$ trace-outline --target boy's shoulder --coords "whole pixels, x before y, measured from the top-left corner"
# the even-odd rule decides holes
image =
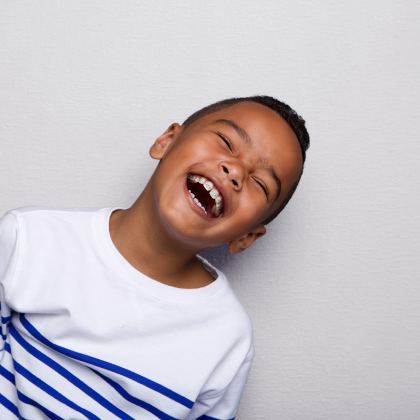
[[[45,206],[25,206],[13,208],[6,211],[3,215],[14,214],[18,222],[24,222],[28,225],[33,225],[36,227],[41,227],[42,225],[57,222],[68,222],[72,220],[77,221],[77,220],[88,219],[94,214],[103,209],[102,208],[96,207],[68,207],[64,208]]]
[[[50,241],[66,237],[74,237],[75,231],[80,235],[85,236],[91,232],[91,228],[96,216],[102,209],[97,207],[71,207],[65,208],[42,206],[24,206],[9,209],[3,215],[3,219],[13,220],[13,224],[18,235],[25,244],[29,244],[31,238],[33,247],[38,243],[45,243],[48,237]]]
[[[252,320],[244,306],[239,299],[237,295],[232,287],[230,282],[224,271],[212,264],[209,260],[202,256],[197,254],[197,256],[209,272],[221,277],[221,280],[226,283],[226,287],[222,289],[223,291],[220,296],[218,303],[220,306],[217,310],[222,310],[219,308],[225,306],[226,312],[226,316],[230,318],[230,324],[246,335],[252,336],[253,332],[253,327]]]
[[[69,207],[65,208],[45,206],[38,206],[32,205],[30,206],[23,206],[10,209],[5,213],[13,213],[21,215],[28,214],[32,214],[40,216],[44,215],[48,215],[54,213],[66,214],[67,213],[73,214],[78,213],[95,212],[101,209],[98,207]]]

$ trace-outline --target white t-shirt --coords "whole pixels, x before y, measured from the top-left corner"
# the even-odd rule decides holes
[[[0,363],[0,419],[28,418],[32,420],[48,418],[88,419],[230,419],[235,416],[254,355],[252,325],[248,315],[234,294],[224,274],[202,257],[198,256],[206,268],[217,278],[207,286],[193,289],[184,289],[166,285],[143,274],[132,266],[119,252],[113,243],[109,231],[109,219],[112,211],[120,207],[57,209],[31,206],[8,210],[0,220],[0,289],[2,324]]]

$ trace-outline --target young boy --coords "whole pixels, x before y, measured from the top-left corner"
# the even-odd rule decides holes
[[[149,154],[159,162],[144,190],[130,208],[86,208],[56,209],[30,206],[8,210],[0,220],[0,289],[3,343],[0,357],[0,418],[53,419],[234,419],[254,355],[251,321],[235,296],[224,274],[197,253],[227,243],[230,254],[244,251],[266,232],[266,226],[285,206],[296,188],[302,174],[309,138],[303,119],[287,105],[267,95],[224,100],[197,111],[181,124],[173,123],[154,141]]]

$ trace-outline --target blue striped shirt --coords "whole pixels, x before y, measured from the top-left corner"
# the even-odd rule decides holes
[[[207,286],[195,289],[182,289],[166,285],[148,277],[133,267],[116,249],[109,235],[109,218],[115,207],[99,208],[57,209],[37,207],[24,207],[8,211],[0,220],[0,288],[2,349],[0,355],[0,419],[53,419],[234,419],[253,359],[252,326],[249,317],[233,292],[224,274],[199,255],[200,260],[216,279]]]

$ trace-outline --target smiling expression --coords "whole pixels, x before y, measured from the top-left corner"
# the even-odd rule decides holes
[[[199,249],[217,246],[248,235],[257,228],[263,234],[263,221],[278,208],[299,176],[302,166],[302,157],[298,141],[292,129],[277,113],[263,105],[249,101],[235,104],[203,116],[186,127],[174,123],[156,140],[150,151],[151,156],[160,161],[151,179],[154,205],[162,224],[171,235],[184,243]]]

